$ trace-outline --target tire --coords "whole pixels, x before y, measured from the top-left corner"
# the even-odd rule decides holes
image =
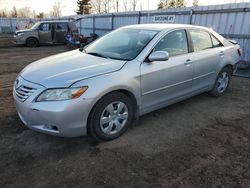
[[[122,93],[118,92],[114,92],[105,96],[96,104],[91,113],[89,117],[88,124],[88,131],[95,140],[100,141],[107,141],[115,139],[122,135],[128,128],[132,122],[134,113],[133,104],[130,98],[126,95]]]
[[[220,72],[217,77],[213,88],[210,92],[213,96],[218,97],[223,95],[227,90],[229,86],[231,80],[232,74],[232,70],[228,67],[224,67],[226,68],[223,68]]]
[[[28,38],[26,41],[26,46],[29,47],[37,47],[39,43],[37,39],[35,38]]]

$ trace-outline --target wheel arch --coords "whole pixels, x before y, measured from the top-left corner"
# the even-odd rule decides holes
[[[27,41],[30,39],[35,39],[36,40],[38,45],[39,45],[39,39],[37,37],[33,36],[28,36],[30,37],[26,38],[25,43],[27,46]]]
[[[230,72],[233,73],[234,67],[232,64],[228,64],[226,65],[221,69],[228,68],[232,71]]]

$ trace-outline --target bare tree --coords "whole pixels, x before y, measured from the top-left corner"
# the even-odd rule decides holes
[[[22,7],[24,8],[20,8],[18,11],[18,17],[25,18],[29,18],[33,16],[31,15],[33,15],[31,10],[30,7]]]
[[[45,17],[44,12],[40,12],[35,16],[38,18],[44,18]]]
[[[55,2],[52,8],[52,11],[50,12],[50,16],[55,17],[60,17],[62,14],[62,9],[61,4],[58,0],[57,2]]]
[[[0,17],[7,17],[7,14],[5,10],[2,10],[0,14]]]
[[[13,6],[13,8],[10,14],[11,17],[15,17],[15,19],[18,15],[17,10],[15,6]]]
[[[110,0],[104,0],[102,1],[103,3],[102,7],[103,5],[103,12],[105,13],[109,13],[111,8]]]
[[[193,3],[192,3],[194,7],[198,6],[199,4],[198,0],[193,0]]]
[[[123,0],[123,2],[124,10],[126,11],[130,10],[128,8],[128,0]]]
[[[114,12],[119,12],[119,7],[120,1],[118,0],[113,0],[112,3],[112,5]]]
[[[135,11],[138,3],[138,0],[131,0],[131,3],[130,1],[132,8],[132,10]]]
[[[102,11],[101,6],[102,8],[102,0],[91,0],[90,4],[91,2],[92,11],[96,13],[101,13]]]
[[[92,12],[97,13],[108,13],[112,11],[110,10],[114,10],[114,11],[118,10],[119,2],[119,0],[91,0],[91,2]],[[115,5],[116,3],[117,5],[117,6]]]

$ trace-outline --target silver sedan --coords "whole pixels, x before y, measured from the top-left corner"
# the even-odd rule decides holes
[[[232,74],[241,55],[240,47],[236,43],[228,41],[212,30],[207,28],[189,25],[163,24],[147,24],[122,27],[102,37],[83,49],[63,53],[39,60],[25,67],[15,80],[13,91],[14,100],[19,117],[26,126],[33,130],[57,136],[72,137],[89,134],[98,140],[111,140],[117,138],[125,132],[133,120],[144,114],[180,101],[203,92],[209,92],[215,96],[221,96],[228,88]]]

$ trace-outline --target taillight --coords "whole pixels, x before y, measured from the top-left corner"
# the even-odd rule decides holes
[[[239,49],[241,48],[237,49],[237,51],[240,57],[241,55],[241,49]]]

